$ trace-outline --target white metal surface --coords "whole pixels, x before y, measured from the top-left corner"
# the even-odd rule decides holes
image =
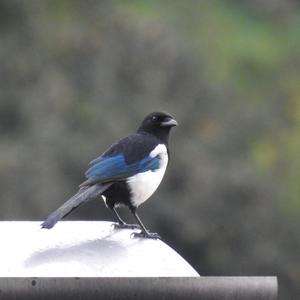
[[[0,251],[0,277],[178,277],[198,277],[199,275],[180,255],[160,240],[130,238],[130,234],[134,231],[125,229],[119,230],[112,229],[112,222],[88,221],[69,221],[59,222],[52,230],[40,229],[40,222],[25,222],[0,222],[0,234],[1,238]]]

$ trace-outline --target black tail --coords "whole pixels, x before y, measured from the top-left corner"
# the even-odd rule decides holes
[[[100,196],[111,184],[112,183],[107,183],[109,184],[96,184],[92,186],[88,187],[84,187],[79,190],[77,194],[76,194],[67,201],[60,207],[55,211],[50,214],[47,218],[41,225],[42,228],[46,228],[49,229],[53,227],[56,223],[70,213],[77,207],[83,203],[96,198]]]

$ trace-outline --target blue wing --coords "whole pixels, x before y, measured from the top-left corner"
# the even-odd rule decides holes
[[[125,160],[123,154],[119,154],[112,156],[101,156],[97,158],[90,163],[91,167],[87,170],[85,174],[87,178],[87,183],[103,182],[107,182],[115,180],[121,180],[139,173],[145,172],[150,170],[154,171],[158,169],[160,164],[160,160],[159,156],[154,157],[146,156],[142,160],[132,163],[128,164]]]

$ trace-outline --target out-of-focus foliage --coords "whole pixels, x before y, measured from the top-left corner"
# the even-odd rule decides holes
[[[172,112],[181,125],[172,132],[170,144],[172,157],[166,178],[156,194],[139,211],[149,228],[160,233],[164,239],[182,254],[204,275],[279,275],[280,290],[284,299],[296,299],[299,293],[300,267],[299,258],[300,168],[300,6],[297,0],[189,1],[96,1],[58,0],[40,1],[0,0],[0,157],[1,219],[42,219],[76,191],[76,187],[83,179],[82,175],[89,160],[100,154],[115,140],[133,131],[145,114],[156,109]],[[101,201],[87,204],[72,214],[70,218],[112,219]]]

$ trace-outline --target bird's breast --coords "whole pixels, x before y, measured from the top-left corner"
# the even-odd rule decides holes
[[[151,151],[150,156],[153,157],[158,157],[160,161],[158,169],[151,171],[151,170],[137,174],[128,178],[127,181],[131,196],[131,204],[135,207],[137,207],[148,199],[155,191],[158,187],[161,182],[167,167],[168,161],[168,155],[166,145],[160,144]]]

